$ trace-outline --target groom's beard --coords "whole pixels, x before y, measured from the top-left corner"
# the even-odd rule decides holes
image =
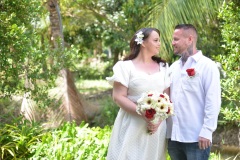
[[[180,53],[173,53],[176,55],[181,57],[183,55]]]
[[[181,59],[184,65],[185,61],[186,62],[189,57],[193,55],[193,44],[191,44],[187,49],[187,50],[181,53],[177,53],[177,55],[181,56]]]

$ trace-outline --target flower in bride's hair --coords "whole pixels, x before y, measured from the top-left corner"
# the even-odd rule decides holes
[[[136,35],[135,42],[136,40],[137,44],[142,44],[143,42],[143,38],[144,36],[142,31],[139,31]]]

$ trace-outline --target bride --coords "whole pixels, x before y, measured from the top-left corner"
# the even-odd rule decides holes
[[[166,120],[160,121],[156,124],[153,124],[142,115],[137,114],[136,110],[137,102],[143,92],[151,91],[164,92],[169,94],[169,87],[170,83],[168,75],[168,64],[156,55],[159,53],[160,45],[160,33],[158,29],[154,28],[142,28],[135,33],[130,43],[130,54],[122,61],[116,63],[113,68],[114,75],[106,78],[113,87],[113,91],[112,95],[115,102],[120,108],[114,124],[110,140],[107,156],[107,160],[166,160]],[[148,134],[147,130],[150,130],[152,134]]]

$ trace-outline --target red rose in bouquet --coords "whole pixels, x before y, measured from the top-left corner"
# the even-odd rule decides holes
[[[148,119],[152,119],[154,116],[156,112],[155,109],[151,109],[153,108],[146,110],[145,115],[146,118]]]

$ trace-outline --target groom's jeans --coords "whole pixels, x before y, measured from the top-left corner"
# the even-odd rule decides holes
[[[208,160],[210,153],[210,147],[206,149],[199,149],[198,142],[192,143],[183,143],[175,141],[171,141],[169,138],[168,143],[168,152],[170,156],[171,160]]]

